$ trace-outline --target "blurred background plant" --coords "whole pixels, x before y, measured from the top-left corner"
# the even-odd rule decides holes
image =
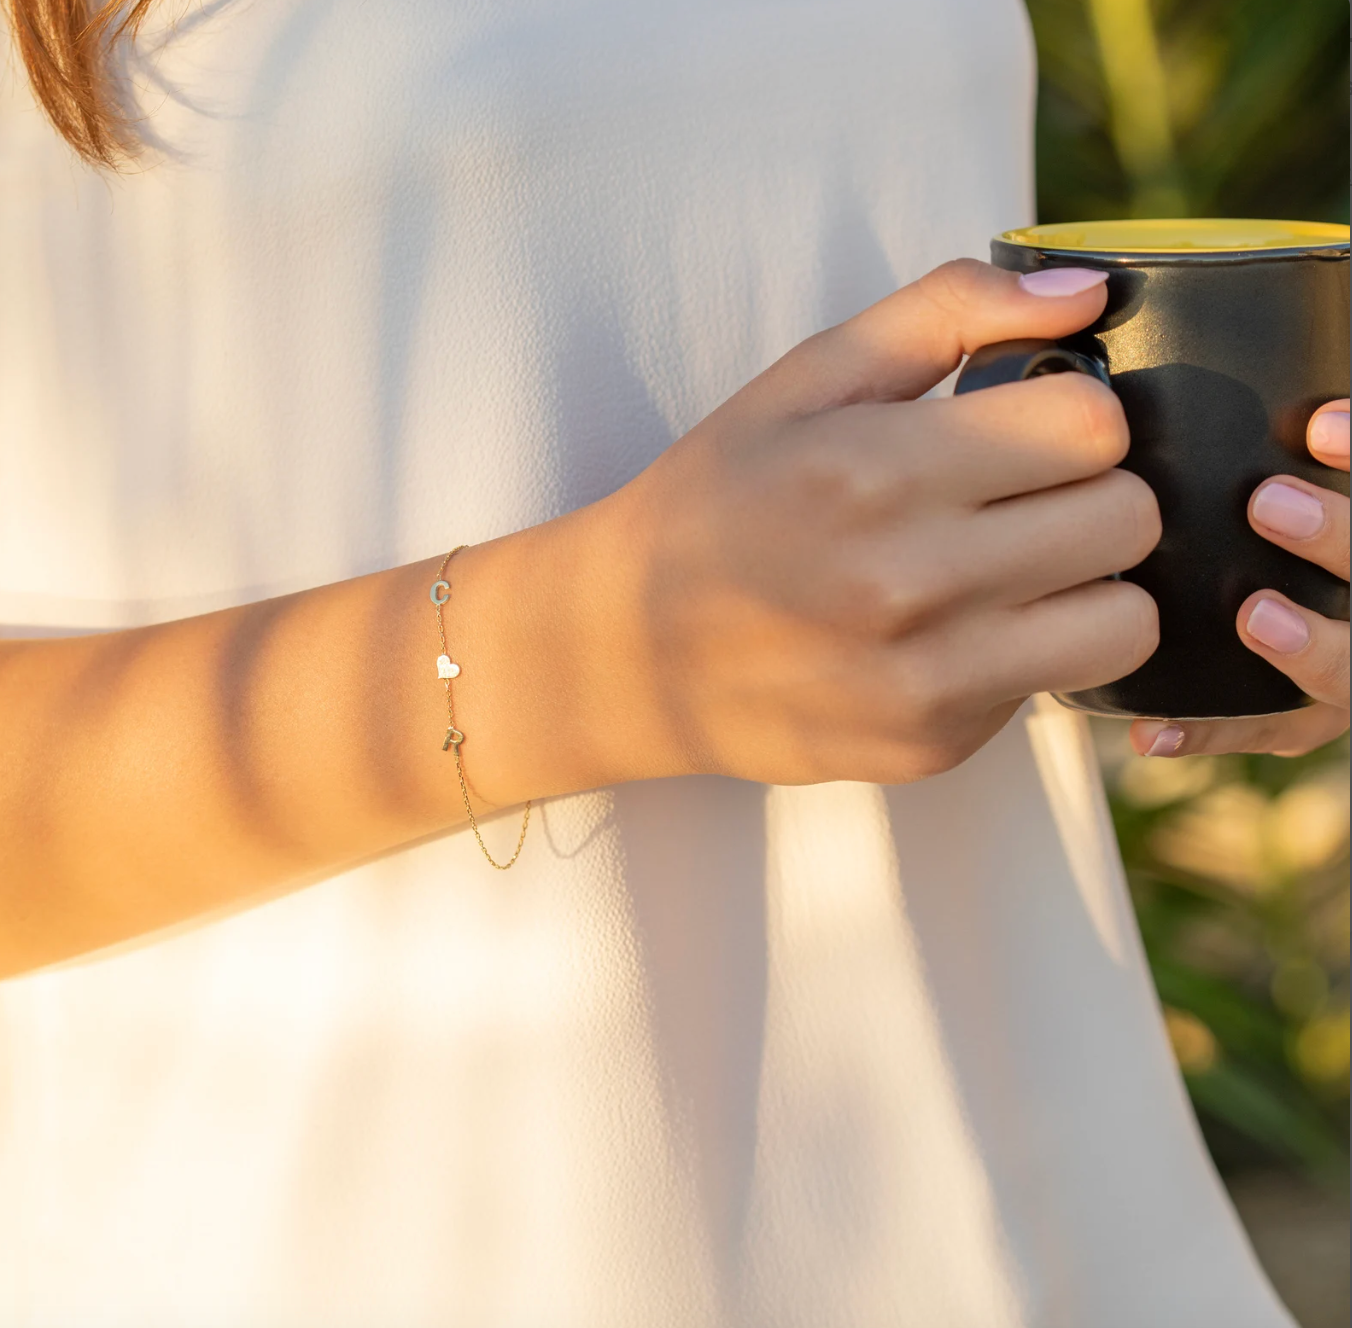
[[[1340,221],[1348,220],[1348,7],[1345,0],[1028,0],[1038,43],[1041,75],[1038,112],[1039,221],[1135,216],[1245,216]]]
[[[1352,1316],[1347,1218],[1349,1029],[1348,739],[1297,759],[1262,756],[1139,758],[1130,751],[1125,722],[1095,720],[1095,734],[1136,909],[1171,1040],[1206,1140],[1273,1279],[1304,1328],[1345,1328]]]
[[[1260,755],[1176,759],[1134,757],[1127,744],[1125,724],[1096,720],[1099,747],[1138,915],[1174,1048],[1214,1155],[1223,1172],[1280,1164],[1324,1186],[1343,1187],[1346,1177],[1349,1044],[1348,740],[1295,760]]]
[[[1349,1017],[1348,748],[1346,739],[1299,760],[1262,757],[1147,759],[1131,755],[1124,725],[1106,720],[1095,727],[1124,858],[1172,1042],[1210,1148],[1280,1289],[1306,1328],[1349,1323],[1347,1224]],[[1037,154],[1040,222],[1129,216],[1248,216],[1347,222],[1349,213],[1348,10],[1346,0],[1029,0],[1040,60]]]

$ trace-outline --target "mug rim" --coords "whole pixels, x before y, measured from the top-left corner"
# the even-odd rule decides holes
[[[1026,252],[1115,263],[1244,262],[1298,258],[1345,259],[1349,256],[1349,228],[1341,224],[1228,218],[1153,218],[1054,223],[1013,229],[995,236],[993,242]],[[1234,243],[1199,243],[1177,238],[1196,231],[1198,240],[1224,240],[1228,232]],[[1162,239],[1151,243],[1151,232],[1159,233]]]

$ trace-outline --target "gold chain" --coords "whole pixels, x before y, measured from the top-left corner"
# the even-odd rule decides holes
[[[510,859],[503,863],[495,860],[484,842],[472,806],[463,768],[461,748],[466,736],[456,727],[452,686],[453,679],[459,675],[461,667],[450,659],[446,638],[443,609],[450,597],[450,584],[443,578],[451,558],[467,546],[460,545],[450,551],[441,563],[429,596],[436,609],[441,654],[438,659],[438,676],[445,684],[447,704],[448,726],[442,750],[453,750],[460,790],[470,826],[483,854],[492,867],[503,872],[515,864],[522,850],[530,818],[531,802],[527,801],[518,839]]]

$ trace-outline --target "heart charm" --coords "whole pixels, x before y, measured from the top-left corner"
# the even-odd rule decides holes
[[[452,679],[460,675],[460,666],[451,660],[448,656],[443,654],[438,657],[437,661],[438,679]]]

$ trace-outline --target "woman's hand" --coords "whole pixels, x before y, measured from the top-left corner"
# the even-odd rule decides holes
[[[1315,702],[1302,710],[1280,715],[1205,722],[1135,721],[1130,732],[1133,746],[1139,754],[1173,756],[1200,753],[1267,752],[1290,756],[1301,755],[1341,735],[1349,726],[1349,623],[1328,619],[1294,603],[1275,590],[1260,590],[1246,600],[1237,616],[1237,631],[1245,644],[1296,682]],[[1249,522],[1262,536],[1346,579],[1349,574],[1349,498],[1287,475],[1266,480],[1255,492],[1249,504]],[[1349,469],[1349,400],[1328,402],[1313,415],[1306,434],[1309,449],[1323,464],[1345,471]]]
[[[1139,586],[1102,579],[1141,562],[1160,537],[1158,505],[1143,480],[1116,468],[1130,442],[1119,402],[1107,388],[1083,375],[1050,376],[949,399],[917,399],[955,369],[966,351],[1010,337],[1062,337],[1098,316],[1105,297],[1100,273],[1061,270],[1023,279],[977,262],[949,263],[844,324],[807,340],[728,401],[609,502],[622,523],[633,576],[624,701],[641,678],[645,709],[661,714],[676,772],[710,771],[779,784],[851,779],[902,783],[951,768],[989,739],[1031,692],[1087,688],[1121,676],[1144,662],[1158,644],[1156,607]]]
[[[1156,646],[1155,605],[1138,587],[1099,579],[1143,559],[1160,531],[1154,498],[1142,481],[1114,468],[1129,443],[1119,402],[1105,387],[1075,374],[990,389],[951,400],[916,400],[980,344],[1016,337],[1061,337],[1093,321],[1105,303],[1101,276],[1062,269],[1024,279],[969,261],[947,266],[795,349],[680,440],[640,477],[599,503],[459,553],[449,569],[448,639],[460,664],[454,699],[468,783],[483,810],[648,777],[710,771],[775,782],[914,779],[956,764],[990,736],[1030,691],[1098,685],[1134,669]],[[440,646],[428,593],[442,557],[157,627],[76,638],[0,644],[0,978],[323,876],[463,821],[452,761],[443,749],[446,698],[433,669]]]

